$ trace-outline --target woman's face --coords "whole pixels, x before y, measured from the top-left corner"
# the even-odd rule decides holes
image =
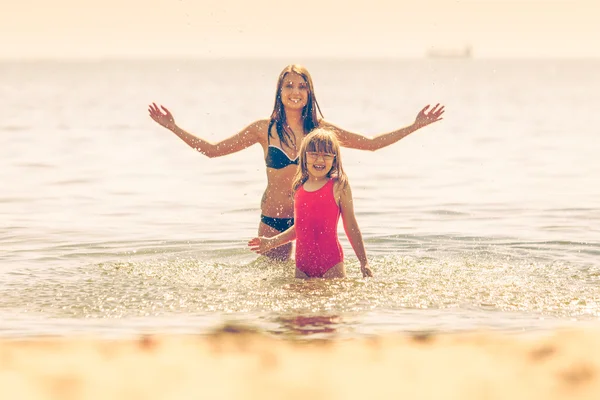
[[[283,80],[280,94],[282,103],[286,109],[295,110],[302,110],[307,104],[309,91],[308,84],[301,75],[291,72],[286,74]]]

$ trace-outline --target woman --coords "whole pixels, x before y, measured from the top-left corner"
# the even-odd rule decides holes
[[[369,137],[347,131],[331,124],[323,120],[321,111],[315,96],[313,83],[309,73],[302,65],[288,65],[281,73],[278,80],[274,108],[270,118],[253,122],[237,134],[216,143],[209,142],[178,127],[171,112],[163,106],[158,106],[154,103],[149,106],[150,117],[159,124],[170,130],[191,147],[210,158],[222,156],[240,151],[257,143],[261,145],[264,151],[267,175],[267,187],[261,200],[261,220],[258,231],[259,236],[272,237],[292,226],[294,209],[292,183],[298,164],[298,154],[303,138],[315,128],[319,127],[331,129],[342,146],[356,149],[373,151],[390,145],[417,130],[439,120],[444,112],[444,106],[437,105],[430,110],[428,105],[420,111],[412,125],[387,133]],[[289,243],[269,251],[265,255],[278,260],[288,260],[293,246]],[[317,118],[317,110],[321,117]]]

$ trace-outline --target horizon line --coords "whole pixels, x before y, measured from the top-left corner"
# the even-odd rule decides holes
[[[493,60],[574,60],[583,61],[600,60],[600,56],[595,55],[589,56],[483,56],[457,57],[451,56],[445,57],[441,56],[433,57],[425,55],[417,56],[307,56],[296,56],[292,57],[280,56],[194,56],[172,55],[164,56],[84,56],[62,57],[48,57],[44,56],[36,57],[29,56],[23,57],[4,57],[0,56],[0,63],[59,62],[104,62],[127,61],[195,61],[276,61],[288,60],[292,58],[315,61],[330,61],[337,60],[342,61],[346,60],[357,61],[400,61],[404,60],[411,61],[417,60],[422,61],[463,61],[467,62]]]

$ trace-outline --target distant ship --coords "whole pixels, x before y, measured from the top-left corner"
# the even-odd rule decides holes
[[[461,49],[430,49],[426,54],[428,58],[454,58],[467,59],[472,58],[473,54],[472,46],[467,46]]]

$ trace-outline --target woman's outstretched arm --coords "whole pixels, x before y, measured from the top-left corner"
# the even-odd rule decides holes
[[[367,150],[374,151],[385,147],[395,143],[419,129],[443,119],[444,107],[439,104],[430,109],[429,105],[425,106],[418,114],[413,124],[388,133],[381,134],[371,137],[347,131],[323,120],[322,122],[323,127],[329,128],[334,131],[342,146],[362,150]]]
[[[187,144],[194,149],[210,158],[222,156],[238,152],[251,146],[256,143],[260,142],[260,139],[267,130],[268,124],[268,120],[260,120],[252,123],[236,134],[219,142],[213,143],[192,134],[184,130],[177,125],[171,112],[165,107],[161,105],[160,108],[153,102],[148,109],[150,117],[157,123],[173,132]]]
[[[259,254],[263,254],[269,250],[295,240],[296,236],[296,230],[294,225],[285,231],[275,236],[267,238],[268,237],[256,237],[250,240],[248,243],[250,250]]]

